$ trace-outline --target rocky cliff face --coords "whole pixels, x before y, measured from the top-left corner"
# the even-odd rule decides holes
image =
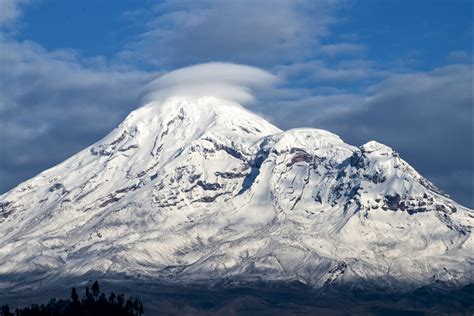
[[[161,104],[151,103],[131,113],[122,124],[100,141],[58,165],[21,184],[0,197],[0,280],[0,288],[15,287],[26,273],[43,286],[59,279],[95,273],[101,275],[125,274],[135,277],[181,283],[272,282],[300,282],[321,290],[337,286],[361,289],[404,291],[436,283],[451,286],[461,286],[472,282],[473,244],[471,233],[474,221],[473,212],[451,200],[418,173],[389,147],[373,141],[358,148],[344,143],[338,136],[323,130],[309,129],[280,130],[260,117],[235,104],[213,98],[190,99],[174,97]]]

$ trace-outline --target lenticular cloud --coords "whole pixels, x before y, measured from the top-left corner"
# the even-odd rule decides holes
[[[276,76],[258,68],[249,66],[226,63],[208,63],[190,66],[166,73],[149,84],[147,88],[148,92],[144,99],[146,103],[154,101],[161,102],[169,97],[178,96],[193,98],[205,97],[210,96],[239,103],[251,102],[254,98],[253,93],[256,89],[260,89],[274,84],[277,80]]]

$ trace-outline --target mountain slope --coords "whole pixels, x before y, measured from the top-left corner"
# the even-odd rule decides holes
[[[195,99],[173,97],[160,104],[152,103],[133,112],[109,135],[60,164],[23,183],[0,197],[0,276],[0,288],[17,287],[26,273],[43,285],[55,283],[57,279],[94,273],[101,275],[125,274],[135,277],[181,283],[298,281],[317,289],[345,286],[353,288],[404,291],[436,283],[457,287],[472,282],[473,246],[471,232],[474,222],[473,212],[451,200],[420,175],[390,148],[373,141],[358,148],[344,143],[337,135],[318,129],[298,129],[282,131],[256,115],[233,103],[210,97]]]

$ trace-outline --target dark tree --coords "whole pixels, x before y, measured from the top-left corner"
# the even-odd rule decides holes
[[[96,300],[97,298],[98,297],[100,293],[100,289],[98,281],[95,281],[92,286],[91,291],[92,289],[92,293]]]
[[[122,307],[125,301],[124,295],[122,294],[118,294],[117,298],[117,302],[120,307]]]
[[[4,316],[13,316],[13,315],[10,311],[9,305],[7,304],[8,305],[3,305],[0,310],[1,311],[1,315]]]
[[[89,288],[87,285],[85,292],[85,296],[84,300],[86,301],[90,301],[92,300],[92,296],[90,292]]]
[[[117,302],[116,298],[117,298],[114,292],[111,292],[110,296],[109,297],[109,303],[111,304],[115,304]]]
[[[51,299],[47,305],[32,304],[28,307],[15,309],[15,315],[11,313],[8,305],[5,305],[0,308],[0,316],[104,316],[108,315],[121,316],[140,316],[144,314],[144,309],[141,301],[131,297],[127,299],[124,294],[119,294],[111,293],[108,300],[105,293],[101,293],[97,280],[92,287],[92,293],[86,286],[85,296],[80,300],[76,289],[72,287],[71,291],[70,300],[61,300]]]
[[[73,287],[71,291],[71,298],[73,305],[78,305],[79,303],[79,297],[77,293],[77,291],[75,287]]]

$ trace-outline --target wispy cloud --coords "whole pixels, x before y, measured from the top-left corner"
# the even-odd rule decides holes
[[[317,49],[319,54],[333,57],[343,55],[358,55],[362,54],[365,50],[366,48],[364,45],[351,43],[339,43],[335,44],[331,44],[323,45]]]
[[[352,60],[329,64],[322,60],[313,60],[305,62],[294,63],[277,67],[277,70],[280,76],[291,82],[303,82],[307,85],[312,84],[319,88],[322,84],[333,83],[361,83],[376,79],[382,79],[386,77],[391,73],[389,70],[378,67],[375,63],[362,60]]]
[[[470,55],[467,51],[461,50],[457,50],[449,53],[447,57],[447,61],[450,63],[468,63],[466,64],[472,63],[473,59],[473,57],[472,52]]]
[[[22,11],[21,6],[24,3],[30,1],[28,0],[0,0],[0,27],[5,26],[15,21],[22,15]]]
[[[312,54],[319,45],[319,39],[329,34],[329,28],[336,20],[332,12],[340,1],[310,1],[274,0],[252,1],[247,0],[229,1],[208,0],[204,1],[180,1],[168,0],[154,8],[154,17],[149,20],[148,31],[144,33],[121,53],[122,58],[146,59],[157,65],[165,67],[175,67],[209,61],[228,61],[248,64],[269,65],[297,60]]]

